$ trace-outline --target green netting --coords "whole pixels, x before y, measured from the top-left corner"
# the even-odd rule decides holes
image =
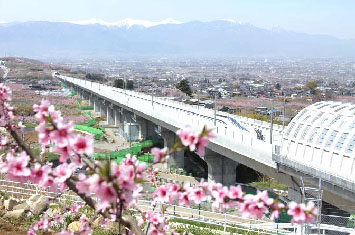
[[[91,112],[85,112],[85,115],[91,118],[92,118]]]
[[[95,135],[95,139],[98,140],[100,140],[104,138],[104,132],[101,131],[101,130],[94,128],[84,125],[75,125],[75,127],[73,127],[77,130],[80,130],[88,132]]]
[[[97,160],[110,159],[122,159],[116,161],[121,161],[128,154],[136,155],[141,152],[143,147],[149,147],[153,146],[154,141],[150,140],[148,140],[141,143],[134,144],[131,148],[129,148],[105,154],[106,153],[95,153],[93,157],[93,158]],[[143,155],[138,157],[138,160],[142,162],[151,163],[154,161],[154,155],[150,154],[145,154]]]
[[[138,156],[138,160],[142,162],[151,163],[155,162],[154,161],[154,155],[150,154],[143,154],[145,155]]]
[[[140,144],[142,148],[150,147],[153,146],[153,141],[151,140],[147,140],[141,143]]]
[[[121,163],[124,157],[118,157],[116,160],[118,164]]]
[[[81,110],[93,110],[93,107],[91,106],[82,106],[81,103],[81,99],[77,99],[78,108]]]
[[[97,123],[98,122],[94,119],[92,119],[88,121],[86,125],[87,126],[92,127],[96,125]]]
[[[79,106],[79,109],[82,110],[93,110],[93,107],[89,106]]]

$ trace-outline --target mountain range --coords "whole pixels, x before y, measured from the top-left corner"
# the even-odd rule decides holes
[[[46,22],[42,21],[26,22],[0,23],[0,55],[6,55],[36,58],[82,58],[139,57],[162,56],[205,57],[244,57],[248,56],[259,57],[334,57],[355,56],[355,40],[346,40],[324,35],[314,35],[302,33],[298,33],[277,29],[264,29],[248,24],[244,24],[228,20],[205,22],[195,21],[184,23],[172,20],[167,20],[160,22],[149,22],[138,20],[127,19],[116,23],[108,23],[98,20],[75,22]]]

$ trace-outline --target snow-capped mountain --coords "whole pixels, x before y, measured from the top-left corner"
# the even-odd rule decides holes
[[[6,23],[0,25],[0,56],[5,55],[22,56],[38,58],[50,58],[117,57],[158,56],[227,57],[250,56],[305,56],[309,57],[332,56],[355,56],[355,40],[342,40],[331,36],[296,33],[278,29],[267,30],[233,20],[223,20],[208,22],[193,21],[184,23],[169,19],[160,22],[126,19],[118,22],[107,22],[99,20],[94,20],[71,22],[24,22]]]

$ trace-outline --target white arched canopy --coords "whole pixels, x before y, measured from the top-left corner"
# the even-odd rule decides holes
[[[301,163],[314,169],[331,174],[350,181],[355,181],[355,164],[354,160],[355,152],[355,104],[328,101],[324,101],[313,104],[307,107],[297,114],[297,115],[287,127],[283,135],[281,151],[281,156],[295,162]]]

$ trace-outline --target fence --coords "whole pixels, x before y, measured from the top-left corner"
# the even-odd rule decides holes
[[[250,219],[246,219],[231,211],[224,213],[214,212],[210,210],[210,205],[207,203],[192,207],[187,207],[168,204],[163,204],[167,207],[166,212],[171,218],[177,218],[188,221],[198,222],[210,225],[218,225],[222,227],[224,232],[225,232],[231,229],[237,229],[246,233],[253,232],[253,233],[269,235],[274,234],[297,234],[303,229],[299,226],[293,225],[290,223],[276,223],[267,219],[262,220]],[[40,194],[50,199],[60,201],[69,199],[74,202],[82,202],[79,196],[70,191],[55,193],[38,185],[27,183],[22,183],[1,179],[0,182],[0,191],[17,198],[27,199],[34,194]],[[341,235],[348,234],[355,234],[354,218],[328,215],[322,215],[322,222],[319,228],[311,225],[307,227],[304,234],[310,234],[317,230],[321,234],[337,234]],[[151,204],[152,200],[138,200],[138,208],[144,209],[159,210],[163,205],[158,205],[157,207],[153,208]]]

